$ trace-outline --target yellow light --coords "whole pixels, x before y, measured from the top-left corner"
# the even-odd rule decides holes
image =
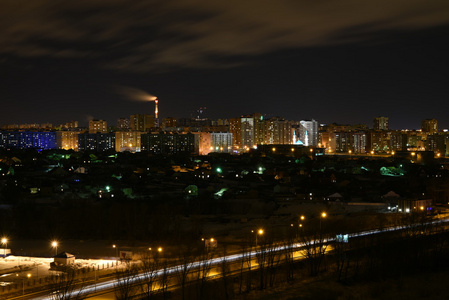
[[[30,278],[31,276],[30,272],[29,274],[28,272],[27,277]]]
[[[422,210],[424,210],[424,207],[422,206],[419,208]]]
[[[162,252],[163,251],[162,247],[159,247],[158,250],[158,252]]]
[[[395,151],[392,151],[391,154],[394,155],[395,155]]]
[[[352,152],[352,150],[349,150],[348,153],[351,154]]]
[[[212,238],[211,237],[210,242],[214,242],[214,238]]]
[[[112,245],[113,248],[117,248],[116,247],[115,243],[114,245]]]
[[[374,153],[373,149],[370,153],[373,155]]]
[[[291,148],[291,151],[294,152],[296,150],[293,148]]]
[[[300,224],[299,223],[299,227],[302,227],[304,225]]]
[[[313,152],[313,149],[311,147],[309,151],[312,152]]]
[[[411,155],[414,156],[417,154],[414,152],[412,152]]]
[[[322,212],[321,217],[324,218],[328,215],[327,214],[326,212]]]
[[[57,247],[58,246],[58,242],[57,241],[53,241],[51,245],[54,247]]]
[[[2,238],[1,240],[2,244],[5,244],[9,241],[5,238]]]
[[[263,235],[264,234],[264,230],[263,229],[259,229],[258,232],[259,235]]]
[[[305,220],[305,216],[303,215],[301,215],[300,218],[301,220]]]
[[[275,152],[276,150],[275,146],[274,148],[273,146],[272,151]]]
[[[151,247],[147,249],[150,251],[153,249]]]

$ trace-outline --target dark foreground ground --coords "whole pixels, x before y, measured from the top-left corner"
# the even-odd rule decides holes
[[[352,285],[347,285],[323,278],[309,279],[292,284],[288,284],[268,290],[260,291],[253,291],[247,294],[238,295],[233,299],[246,300],[269,300],[273,299],[282,300],[347,300],[394,299],[400,300],[431,299],[439,300],[449,299],[449,272],[437,272],[437,273],[408,276],[391,280],[391,279],[382,281],[361,283]]]

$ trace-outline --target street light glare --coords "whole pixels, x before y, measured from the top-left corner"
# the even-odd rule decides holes
[[[259,236],[260,235],[264,234],[264,230],[263,229],[259,229],[258,232]]]
[[[324,218],[327,216],[326,212],[322,212],[321,216]]]
[[[2,244],[6,244],[8,241],[8,239],[4,238],[1,239]]]
[[[58,246],[58,242],[57,241],[53,241],[51,245],[54,247],[57,247]]]

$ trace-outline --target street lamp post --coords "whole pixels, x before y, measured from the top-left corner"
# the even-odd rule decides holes
[[[320,216],[320,234],[321,232],[321,228],[322,230],[321,223],[322,219],[326,218],[327,217],[327,213],[326,212],[322,212]]]
[[[258,235],[262,235],[264,234],[264,230],[263,229],[259,229],[258,231],[257,229],[256,236],[256,248],[258,245]]]
[[[118,249],[116,245],[114,243],[112,246],[115,250],[115,253],[118,260]]]
[[[8,242],[7,238],[2,238],[1,241],[4,246],[4,258],[6,258],[6,254],[7,242]]]
[[[57,241],[53,241],[51,245],[55,248],[55,255],[57,255],[58,249],[58,242]]]
[[[23,288],[22,291],[24,296],[25,292],[23,291],[25,291],[24,287],[25,283],[24,285],[25,279],[24,277],[23,280]],[[31,276],[30,272],[29,274],[28,272],[26,279],[29,279]]]

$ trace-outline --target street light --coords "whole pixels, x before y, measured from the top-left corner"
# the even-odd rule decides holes
[[[58,249],[58,242],[56,241],[54,241],[51,243],[52,247],[56,248],[55,249],[55,255],[57,255]]]
[[[112,246],[115,250],[117,259],[118,259],[118,249],[116,245],[114,243]]]
[[[322,212],[320,216],[320,234],[321,232],[321,220],[327,217],[327,213],[326,212]]]
[[[24,289],[25,291],[24,286],[25,278],[23,278],[23,296],[25,294]],[[27,275],[27,279],[28,279],[32,276],[31,275],[29,272]]]
[[[4,258],[6,258],[6,251],[8,239],[4,237],[4,238],[1,239],[1,241],[4,246]]]
[[[256,236],[256,248],[258,244],[258,235],[262,235],[264,234],[264,230],[263,229],[259,229],[258,231],[257,229]],[[254,232],[253,230],[252,232]]]

